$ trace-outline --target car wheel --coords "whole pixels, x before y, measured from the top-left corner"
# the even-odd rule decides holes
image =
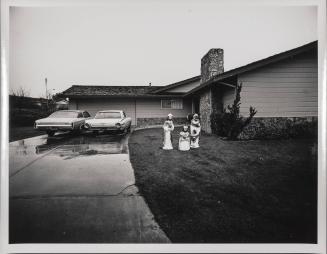
[[[49,130],[48,132],[47,130],[47,134],[49,137],[53,137],[55,133],[55,131],[53,131]]]
[[[81,125],[80,126],[80,131],[85,131],[87,128],[86,129],[84,124],[83,124]]]

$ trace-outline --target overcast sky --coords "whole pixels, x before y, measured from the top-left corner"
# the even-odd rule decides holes
[[[132,1],[112,1],[107,6],[89,7],[13,7],[10,12],[10,87],[15,90],[22,87],[35,97],[44,96],[45,92],[44,78],[48,77],[48,89],[54,93],[63,91],[73,85],[147,85],[165,85],[195,76],[200,74],[200,58],[211,48],[224,48],[225,71],[313,41],[317,39],[316,7],[223,6],[211,1],[193,1],[186,4],[186,1],[160,1],[134,0]]]

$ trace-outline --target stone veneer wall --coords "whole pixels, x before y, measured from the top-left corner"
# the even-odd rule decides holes
[[[218,110],[221,106],[221,96],[217,90],[209,88],[205,90],[200,94],[199,107],[199,111],[201,123],[201,129],[207,133],[211,133],[211,125],[210,116],[214,108]],[[214,76],[215,76],[224,72],[224,68],[223,61],[224,54],[223,49],[218,48],[214,48],[209,50],[207,54],[202,57],[201,62],[201,79],[200,83],[202,84],[204,83]]]
[[[211,93],[210,89],[206,89],[200,96],[199,105],[199,110],[201,126],[201,130],[207,133],[211,133],[211,123],[210,119],[211,109]]]
[[[159,125],[163,125],[166,119],[166,117],[161,117],[157,118],[137,118],[137,127],[142,127]],[[188,125],[186,116],[182,118],[180,117],[174,117],[173,120],[174,125],[179,125],[186,124]]]
[[[305,137],[317,137],[318,129],[318,117],[267,117],[265,118],[253,118],[250,124],[247,126],[245,128],[239,136],[239,139],[243,140],[254,139],[275,139],[282,138]]]

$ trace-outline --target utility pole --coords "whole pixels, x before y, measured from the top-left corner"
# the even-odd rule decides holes
[[[47,78],[45,78],[45,92],[46,92],[45,96],[47,104],[47,109],[48,107],[48,95],[47,82]]]

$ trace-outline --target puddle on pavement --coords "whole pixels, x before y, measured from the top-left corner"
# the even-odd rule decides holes
[[[91,135],[84,135],[74,136],[66,133],[62,133],[53,137],[42,136],[11,142],[9,146],[9,163],[10,175],[45,155],[61,157],[65,159],[71,159],[83,156],[105,155],[116,154],[127,154],[128,148],[126,136],[110,135],[101,135],[97,136]]]
[[[70,145],[64,145],[59,147],[53,151],[50,155],[51,156],[59,156],[64,158],[65,159],[70,159],[75,158],[81,156],[104,155],[113,154],[127,154],[127,150],[122,143],[108,143],[106,144],[92,144]]]

